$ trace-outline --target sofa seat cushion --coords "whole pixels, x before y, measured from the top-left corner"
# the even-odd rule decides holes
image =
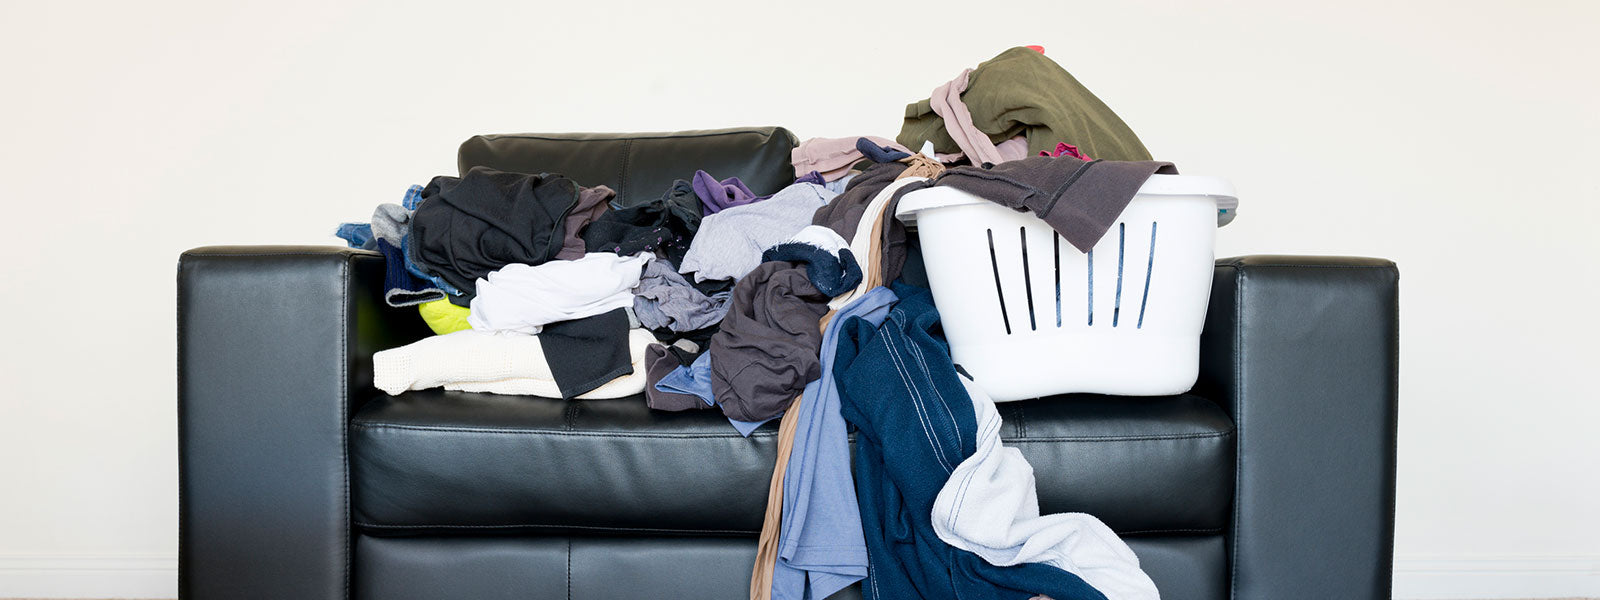
[[[614,400],[573,401],[431,390],[373,398],[352,419],[349,439],[353,512],[358,526],[375,533],[478,532],[753,534],[759,531],[775,456],[776,421],[760,428],[749,438],[740,437],[717,411],[669,413],[647,409],[641,396]],[[1071,395],[999,405],[1006,425],[1002,440],[1021,449],[1036,470],[1042,511],[1094,513],[1121,533],[1215,532],[1227,523],[1234,477],[1233,424],[1213,402],[1193,395],[1145,398]]]

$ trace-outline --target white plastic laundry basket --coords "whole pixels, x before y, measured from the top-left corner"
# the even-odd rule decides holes
[[[898,206],[897,217],[918,229],[928,277],[953,357],[995,401],[1012,401],[1070,392],[1140,395],[1175,394],[1190,390],[1198,374],[1198,345],[1210,293],[1216,227],[1231,221],[1238,203],[1231,185],[1221,178],[1154,174],[1090,253],[1081,253],[1040,219],[946,186],[908,192]]]

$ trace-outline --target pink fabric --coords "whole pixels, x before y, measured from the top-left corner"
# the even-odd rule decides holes
[[[1028,145],[1026,137],[1021,134],[1010,139],[1006,140],[995,146],[997,151],[1003,162],[1018,160],[1028,157],[1027,147]]]
[[[950,162],[964,154],[974,164],[995,164],[1027,158],[1027,139],[1019,135],[995,145],[986,134],[973,124],[971,114],[960,97],[967,87],[971,68],[962,71],[958,77],[934,90],[930,95],[930,103],[934,112],[943,119],[946,131],[962,151],[949,160],[944,156],[940,157],[941,162]]]
[[[878,145],[909,153],[915,152],[891,140],[873,136],[854,136],[839,138],[810,138],[791,151],[791,161],[796,173],[805,173],[816,170],[826,181],[836,181],[849,173],[852,165],[864,159],[861,153],[855,149],[856,140],[865,137]]]
[[[985,133],[979,130],[973,125],[971,113],[960,99],[960,94],[967,89],[969,75],[973,69],[968,68],[963,70],[955,79],[934,89],[930,95],[930,102],[933,112],[942,118],[947,132],[966,156],[975,164],[989,163],[994,164],[1005,162],[998,150]]]
[[[1080,151],[1076,146],[1059,141],[1053,152],[1047,152],[1041,151],[1039,156],[1054,157],[1059,157],[1064,155],[1081,160],[1088,161],[1093,160],[1087,155]]]

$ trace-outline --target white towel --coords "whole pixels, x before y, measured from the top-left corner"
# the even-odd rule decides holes
[[[439,387],[451,390],[539,396],[557,398],[562,397],[544,356],[538,336],[512,333],[493,333],[468,329],[444,335],[432,336],[398,348],[377,352],[373,358],[375,387],[389,394]],[[577,397],[581,399],[600,399],[617,398],[642,393],[645,383],[644,349],[656,340],[647,330],[633,328],[629,333],[629,347],[634,373],[620,377]]]
[[[476,297],[471,301],[468,321],[473,329],[487,331],[509,331],[537,335],[546,324],[578,319],[633,305],[633,288],[638,287],[643,269],[652,257],[646,254],[624,257],[611,253],[589,253],[579,259],[550,261],[539,265],[509,264],[476,281]]]
[[[992,400],[972,382],[961,378],[972,400],[978,423],[976,452],[957,466],[935,500],[931,522],[940,539],[955,547],[972,552],[993,565],[1006,566],[1024,563],[1046,563],[1073,573],[1104,594],[1110,600],[1159,600],[1159,594],[1152,580],[1140,569],[1138,558],[1114,532],[1096,517],[1082,513],[1062,513],[1040,516],[1034,471],[1018,449],[1002,446],[999,435],[1002,421]]]

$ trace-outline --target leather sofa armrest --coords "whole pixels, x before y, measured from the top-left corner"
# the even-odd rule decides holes
[[[414,311],[405,316],[382,303],[383,260],[380,254],[329,246],[244,246],[199,248],[181,254],[178,271],[180,530],[179,534],[180,596],[188,600],[269,598],[348,599],[350,525],[346,436],[348,417],[360,399],[371,396],[371,353],[421,337],[425,331]]]
[[[1233,597],[1237,600],[1293,598],[1390,598],[1395,497],[1398,354],[1398,268],[1383,259],[1332,257],[1248,256],[1218,260],[1202,343],[1202,365],[1197,391],[1217,400],[1235,421],[1237,461],[1234,514],[1229,540]]]

